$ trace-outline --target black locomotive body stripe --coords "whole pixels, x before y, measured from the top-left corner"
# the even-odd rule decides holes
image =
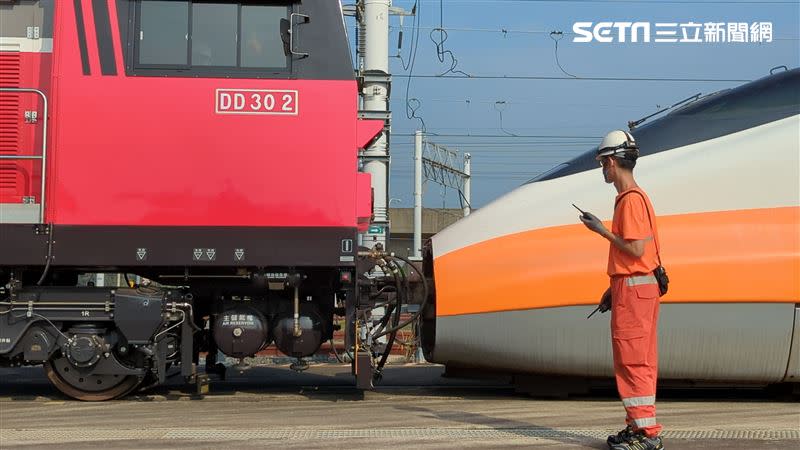
[[[108,4],[106,1],[93,1],[92,4],[99,56],[102,75],[117,75],[116,63],[115,59]]]
[[[85,23],[83,13],[81,0],[74,0],[74,8],[76,20],[77,34],[82,66],[83,75],[90,75],[91,73],[89,61],[88,51],[85,28]]]
[[[354,227],[337,227],[171,226],[90,226],[54,225],[57,242],[52,249],[53,263],[62,266],[144,267],[181,268],[176,272],[182,275],[184,267],[353,267],[355,263],[352,252],[343,252],[343,241],[355,241],[358,230]],[[30,225],[1,223],[0,231],[0,270],[12,266],[43,265],[43,258],[48,252],[46,233],[36,234]]]

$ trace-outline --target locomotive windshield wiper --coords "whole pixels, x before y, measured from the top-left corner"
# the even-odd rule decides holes
[[[668,107],[662,109],[654,113],[635,121],[629,121],[628,124],[629,129],[632,131],[639,125],[643,123],[649,119],[672,109],[690,102],[695,101],[701,98],[702,93],[698,93],[685,99]]]

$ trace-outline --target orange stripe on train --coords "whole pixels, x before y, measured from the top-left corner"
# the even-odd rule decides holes
[[[581,223],[533,230],[492,239],[448,253],[434,260],[438,316],[443,316],[540,308],[596,304],[609,282],[605,274],[608,243],[589,231]],[[800,207],[777,208],[686,214],[658,217],[664,264],[671,280],[669,293],[664,297],[663,302],[800,302]]]

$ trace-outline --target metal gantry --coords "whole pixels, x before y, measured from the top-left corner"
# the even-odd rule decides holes
[[[464,217],[471,213],[471,155],[428,141],[422,131],[416,131],[415,136],[415,144],[414,167],[415,176],[414,187],[414,245],[412,258],[421,260],[422,236],[422,208],[423,186],[424,181],[431,181],[440,185],[457,190],[463,203]]]

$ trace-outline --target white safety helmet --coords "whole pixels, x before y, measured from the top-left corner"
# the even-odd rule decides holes
[[[596,159],[600,160],[604,156],[616,156],[621,154],[626,159],[631,159],[635,160],[639,154],[639,148],[635,141],[634,137],[628,132],[621,130],[615,130],[608,133],[603,139],[598,148]]]

